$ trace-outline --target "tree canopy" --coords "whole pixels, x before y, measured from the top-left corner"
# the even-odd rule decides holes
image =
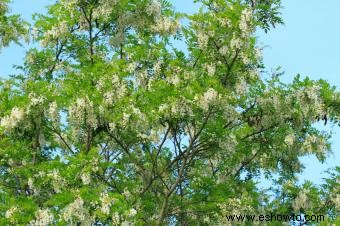
[[[304,169],[299,157],[313,154],[322,162],[330,151],[329,134],[314,128],[314,123],[318,121],[339,125],[340,113],[340,93],[325,80],[302,79],[299,75],[288,85],[280,81],[281,71],[276,71],[266,80],[263,75],[265,70],[255,30],[262,29],[267,32],[283,21],[280,15],[280,0],[196,0],[201,6],[198,12],[190,15],[175,11],[170,2],[165,0],[59,0],[49,7],[47,14],[34,14],[34,23],[28,26],[18,15],[9,15],[8,0],[0,0],[0,46],[8,46],[11,41],[18,42],[24,37],[32,43],[40,43],[39,47],[29,49],[17,75],[0,81],[0,225],[229,225],[225,214],[261,214],[270,213],[325,214],[325,224],[339,221],[340,200],[339,179],[340,168],[329,171],[329,177],[321,187],[308,182],[300,185],[296,175]],[[260,189],[256,180],[262,174],[273,181],[272,192]],[[176,47],[178,42],[185,43],[186,49]]]

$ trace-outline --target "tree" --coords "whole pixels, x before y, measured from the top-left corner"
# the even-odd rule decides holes
[[[255,1],[241,0],[200,0],[201,9],[192,16],[176,12],[167,0],[59,0],[49,7],[46,15],[35,14],[30,36],[33,42],[40,43],[41,47],[29,49],[22,67],[22,73],[2,81],[0,85],[0,116],[1,120],[0,139],[0,225],[49,225],[89,225],[93,224],[124,225],[228,225],[225,214],[252,214],[279,213],[324,214],[328,222],[335,222],[339,213],[339,169],[330,172],[330,177],[321,188],[310,183],[298,185],[296,175],[304,168],[298,157],[313,153],[322,162],[330,150],[329,135],[312,127],[317,120],[338,124],[340,112],[340,93],[325,81],[296,78],[290,85],[280,82],[280,71],[275,72],[270,79],[262,79],[264,68],[255,32],[256,28],[268,30],[282,21],[279,14],[280,0]],[[276,182],[274,197],[256,186],[256,178],[262,173]],[[187,45],[187,51],[175,47],[179,40]],[[16,33],[10,40],[19,40]],[[1,40],[8,40],[2,32]],[[180,25],[181,20],[188,25]]]
[[[8,5],[9,1],[10,0],[1,0],[0,3],[0,48],[8,46],[10,42],[14,41],[18,44],[21,37],[25,37],[27,34],[27,25],[29,25],[18,16],[20,15],[8,15],[9,11]]]

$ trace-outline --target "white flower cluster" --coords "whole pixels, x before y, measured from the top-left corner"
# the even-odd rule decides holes
[[[112,216],[112,225],[120,225],[120,216],[116,211]]]
[[[162,67],[163,61],[162,60],[158,60],[158,62],[157,60],[153,66],[154,75],[155,73],[156,75],[160,73]]]
[[[241,61],[242,59],[243,64],[248,65],[251,63],[251,59],[249,57],[247,52],[242,51],[240,55],[241,57]]]
[[[135,71],[137,67],[137,63],[136,62],[132,62],[128,64],[126,68],[126,71],[129,73],[133,74]]]
[[[75,6],[79,3],[79,0],[62,0],[61,3],[67,10],[73,11]]]
[[[292,146],[294,144],[295,138],[294,134],[291,133],[289,134],[285,137],[284,141],[288,146]]]
[[[131,106],[130,106],[124,110],[121,115],[119,120],[109,123],[110,130],[113,132],[115,131],[117,127],[127,129],[134,131],[138,134],[142,133],[148,130],[148,122],[146,117],[144,113],[140,111],[140,109],[131,103]]]
[[[241,49],[242,45],[242,43],[243,43],[241,39],[236,37],[237,36],[233,36],[233,37],[230,42],[230,48],[234,50]]]
[[[160,105],[158,110],[159,112],[159,113],[163,114],[167,112],[169,108],[169,105],[165,103]]]
[[[35,215],[35,220],[32,220],[29,224],[29,225],[34,226],[43,226],[48,225],[52,223],[53,223],[54,217],[52,213],[47,209],[43,209],[42,211],[41,209],[37,211]]]
[[[148,73],[149,72],[145,69],[146,70],[141,70],[137,72],[136,77],[136,85],[139,86],[145,87],[148,83],[149,78]]]
[[[98,2],[100,3],[98,7],[93,9],[93,15],[92,15],[94,19],[102,18],[105,21],[109,20],[111,14],[112,14],[114,7],[118,2],[118,0],[102,0]]]
[[[65,20],[60,22],[49,30],[45,32],[44,37],[41,41],[41,43],[40,43],[42,47],[46,47],[49,42],[57,38],[63,37],[64,39],[65,37],[65,35],[68,31],[68,26]]]
[[[154,16],[158,16],[160,15],[162,6],[160,1],[156,0],[151,0],[148,5],[146,9],[146,13],[149,15]]]
[[[87,185],[91,183],[91,177],[90,173],[86,172],[82,172],[84,173],[81,173],[81,179],[84,185]]]
[[[226,27],[231,27],[232,25],[232,24],[229,18],[225,17],[218,17],[217,19],[221,26]]]
[[[34,182],[33,178],[28,178],[27,184],[29,189],[34,192],[34,194],[40,193],[39,192],[39,190],[34,186]],[[24,166],[24,163],[23,164]]]
[[[251,203],[252,197],[251,198],[249,194],[244,194],[244,196],[241,190],[240,192],[242,195],[242,197],[238,198],[231,198],[227,199],[226,203],[224,203],[218,204],[222,211],[227,212],[230,214],[236,215],[252,212],[254,211],[254,208],[248,203]]]
[[[296,92],[296,96],[299,101],[304,117],[309,117],[307,118],[314,119],[316,115],[320,115],[325,114],[325,107],[323,102],[319,96],[320,91],[320,87],[318,86],[312,85],[314,86],[309,86],[303,89],[304,90],[299,90]]]
[[[31,52],[32,53],[28,53],[26,56],[26,62],[29,64],[34,64],[35,60],[35,55]]]
[[[90,126],[92,128],[96,128],[98,123],[97,120],[96,115],[94,111],[94,107],[92,102],[91,102],[87,96],[83,98],[78,98],[75,102],[69,109],[69,119],[72,124],[76,127],[80,127],[85,124],[86,126]]]
[[[46,176],[50,178],[51,178],[52,182],[53,188],[56,193],[60,193],[64,186],[65,186],[65,182],[63,178],[59,175],[59,171],[55,169],[54,170],[49,172]]]
[[[29,104],[26,111],[26,114],[29,114],[43,110],[43,106],[45,99],[44,97],[35,93],[29,93],[28,97],[29,99]]]
[[[113,203],[113,199],[106,193],[102,193],[100,197],[101,205],[100,209],[104,214],[109,215],[110,213],[110,209]]]
[[[216,104],[219,98],[219,94],[218,93],[215,89],[211,88],[210,88],[200,97],[195,97],[195,100],[197,100],[200,107],[204,110],[208,110],[210,106]]]
[[[2,127],[7,130],[10,130],[14,128],[23,120],[25,116],[25,111],[21,108],[15,107],[11,110],[11,114],[2,118],[0,123],[1,127]]]
[[[131,116],[131,114],[124,112],[123,115],[122,119],[120,123],[121,125],[125,127],[126,126],[127,126],[130,120]]]
[[[60,118],[60,117],[57,104],[54,100],[54,102],[50,103],[48,111],[48,114],[54,124],[57,124],[59,122]]]
[[[318,86],[312,85],[314,86],[309,86],[304,89],[306,90],[304,90],[307,96],[310,100],[314,102],[317,101],[318,101],[319,97],[318,96],[319,90],[320,92],[320,87]]]
[[[206,64],[206,69],[209,76],[214,76],[216,71],[216,66],[213,64],[208,64],[207,66]]]
[[[7,210],[5,214],[5,218],[9,219],[12,218],[13,215],[19,210],[17,206],[12,206],[11,208]]]
[[[180,99],[178,100],[173,102],[169,104],[165,103],[160,105],[158,111],[160,114],[169,117],[175,117],[192,116],[193,113],[190,101],[186,99]]]
[[[180,24],[178,20],[174,20],[174,21],[167,17],[162,16],[162,17],[159,18],[157,24],[152,26],[152,30],[157,33],[159,33],[163,35],[172,34],[179,30],[180,26]]]
[[[198,31],[197,35],[197,39],[198,45],[201,50],[205,50],[207,47],[209,39],[209,36],[207,35],[202,31]]]
[[[135,208],[131,208],[128,214],[129,217],[133,217],[137,214],[137,210]]]
[[[29,95],[30,103],[31,106],[36,106],[40,105],[44,102],[44,98],[43,97],[38,95],[34,93],[30,93]]]
[[[313,135],[307,135],[307,136],[305,139],[305,140],[302,145],[303,148],[306,152],[311,153],[315,152],[317,153],[321,153],[321,154],[325,152],[327,148],[326,146],[326,142],[324,138]]]
[[[298,194],[293,203],[293,207],[296,212],[298,212],[301,210],[299,209],[308,210],[306,209],[310,208],[310,202],[308,198],[308,195],[309,191],[305,189],[302,189]]]
[[[103,77],[99,79],[96,86],[97,90],[103,94],[103,98],[105,105],[110,106],[117,100],[121,99],[126,94],[127,90],[126,85],[122,82],[120,81],[118,76],[115,74],[111,76],[109,76]]]
[[[88,211],[87,210],[84,206],[84,202],[82,198],[80,197],[78,197],[71,203],[66,207],[65,208],[62,214],[62,218],[67,222],[73,222],[74,218],[75,218],[83,223],[88,221],[90,220]]]
[[[240,20],[239,27],[242,32],[243,35],[247,35],[250,31],[250,27],[249,24],[252,18],[252,13],[251,9],[247,8],[245,8],[242,12]]]
[[[241,96],[244,95],[247,90],[247,84],[245,80],[244,79],[240,79],[236,85],[235,88],[236,94]]]
[[[175,74],[173,74],[168,77],[167,78],[167,82],[174,85],[178,85],[181,81],[179,77]]]
[[[219,50],[219,53],[224,56],[227,55],[228,51],[228,46],[227,45],[223,45]]]

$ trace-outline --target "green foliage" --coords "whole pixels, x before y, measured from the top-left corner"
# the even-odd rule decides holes
[[[298,75],[291,84],[281,83],[279,70],[268,80],[261,79],[261,74],[264,70],[260,46],[254,33],[257,28],[268,29],[283,22],[280,16],[280,1],[202,0],[200,10],[191,16],[175,12],[169,1],[141,0],[59,0],[49,7],[46,15],[36,14],[30,38],[41,46],[29,50],[21,67],[22,73],[0,82],[0,225],[89,225],[93,224],[122,225],[227,225],[226,214],[257,214],[276,213],[326,214],[328,223],[337,221],[339,208],[338,173],[333,172],[320,188],[309,182],[298,186],[296,175],[304,169],[299,157],[313,154],[322,162],[330,151],[329,134],[314,128],[314,122],[339,123],[339,92],[325,81],[302,80]],[[262,172],[277,184],[274,195],[257,187],[256,180]],[[9,40],[17,41],[23,30],[19,27],[13,36],[1,36],[3,45],[8,45]],[[8,8],[1,11],[7,21],[19,21],[18,17],[7,16]],[[187,51],[175,48],[178,42],[186,43]],[[187,26],[180,26],[180,19],[188,20]],[[8,26],[17,27],[16,23],[10,22]]]
[[[28,23],[22,20],[19,15],[8,15],[9,10],[8,5],[10,1],[11,0],[1,0],[0,3],[0,50],[4,47],[8,46],[12,41],[18,44],[19,44],[21,38],[24,37],[27,39],[28,29]]]

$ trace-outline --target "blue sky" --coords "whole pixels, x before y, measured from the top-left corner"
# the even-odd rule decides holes
[[[294,76],[298,73],[304,76],[308,76],[313,79],[326,79],[339,90],[340,84],[340,25],[339,27],[340,16],[339,12],[340,6],[340,0],[327,0],[323,1],[315,0],[282,0],[283,6],[282,12],[285,25],[278,27],[267,34],[260,32],[258,34],[261,46],[266,46],[263,53],[264,58],[264,62],[268,70],[281,66],[285,73],[282,78],[284,82],[290,82]],[[317,128],[329,131],[333,131],[332,145],[333,153],[324,164],[319,163],[313,156],[303,158],[306,168],[304,172],[300,177],[302,182],[305,178],[316,183],[320,183],[325,174],[321,173],[331,167],[340,166],[340,127],[324,126],[320,123]],[[24,54],[26,49],[12,44],[9,48],[3,49],[0,55],[0,77],[6,77],[7,75],[15,72],[11,65],[16,64],[21,65]],[[46,12],[45,5],[53,2],[53,0],[36,0],[32,1],[22,0],[13,0],[12,9],[12,13],[17,13],[22,15],[26,20],[31,21],[31,15],[36,12]],[[170,0],[175,6],[178,11],[193,13],[198,6],[193,4],[191,0]]]

